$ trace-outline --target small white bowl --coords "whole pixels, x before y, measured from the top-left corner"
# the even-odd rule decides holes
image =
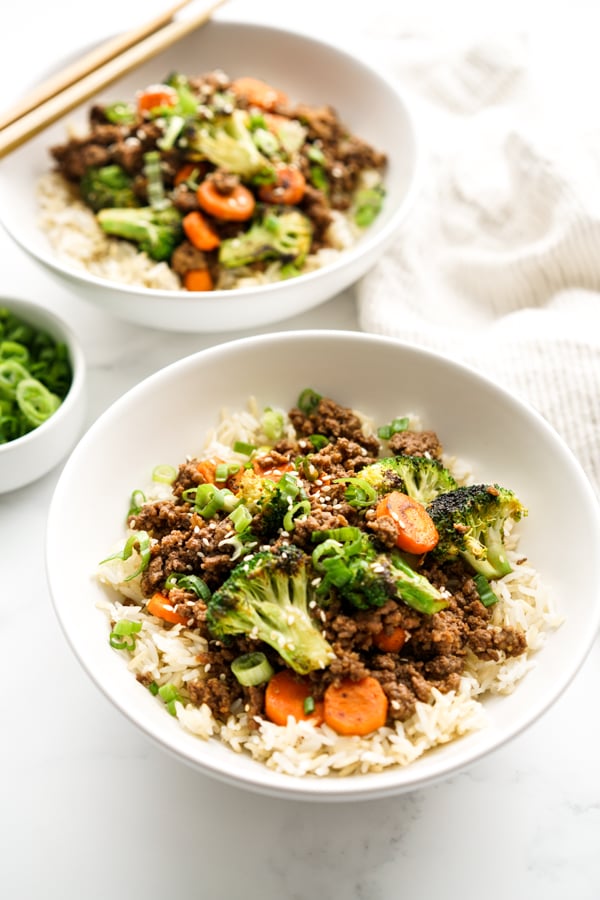
[[[600,514],[593,490],[570,450],[538,413],[484,377],[437,354],[386,338],[360,333],[303,331],[265,335],[223,344],[178,361],[142,382],[112,405],[90,428],[66,463],[52,501],[48,519],[47,566],[55,610],[72,649],[94,682],[126,717],[162,747],[200,771],[237,785],[273,795],[315,800],[351,800],[380,797],[420,787],[447,776],[488,754],[532,724],[560,695],[580,667],[594,640],[600,620],[600,555],[592,551],[600,545]],[[136,680],[123,660],[109,645],[106,615],[96,607],[108,595],[94,577],[98,563],[123,535],[123,509],[133,489],[144,484],[156,463],[177,464],[187,456],[200,454],[207,431],[216,425],[221,408],[244,409],[251,393],[261,409],[268,405],[290,408],[306,386],[364,412],[380,424],[408,412],[420,415],[423,427],[436,429],[447,453],[466,459],[476,480],[499,483],[514,489],[530,511],[520,524],[521,548],[553,593],[564,624],[548,633],[544,647],[532,657],[534,665],[511,695],[489,697],[484,704],[490,725],[427,753],[406,767],[347,777],[296,777],[277,772],[213,739],[205,741],[188,734]],[[571,524],[557,532],[556,514]],[[148,421],[161,423],[148,438]]]
[[[22,299],[0,298],[0,307],[5,307],[32,326],[47,331],[55,340],[65,343],[68,349],[73,376],[70,389],[57,411],[39,426],[23,436],[0,446],[0,494],[17,489],[38,479],[55,467],[69,452],[82,432],[86,407],[85,389],[86,369],[83,352],[76,337],[68,325],[58,316],[36,303]]]
[[[353,247],[341,253],[331,264],[302,276],[263,286],[211,292],[165,291],[121,284],[102,279],[59,259],[38,224],[39,214],[36,186],[40,177],[53,168],[48,147],[65,142],[67,123],[86,123],[90,101],[13,153],[0,164],[0,218],[12,238],[78,296],[124,320],[172,331],[189,332],[214,332],[246,329],[279,321],[311,309],[349,286],[367,272],[393,239],[403,221],[414,194],[417,168],[417,149],[413,123],[404,98],[385,77],[360,60],[324,42],[300,34],[257,24],[215,20],[115,83],[95,99],[109,101],[131,98],[141,86],[160,81],[173,69],[194,76],[219,67],[232,77],[250,74],[277,85],[295,101],[318,105],[331,104],[353,132],[387,154],[389,162],[385,176],[386,198],[382,212]]]

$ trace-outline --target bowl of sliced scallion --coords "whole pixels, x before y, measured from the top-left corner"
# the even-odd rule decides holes
[[[82,350],[73,332],[55,313],[31,301],[0,298],[0,494],[17,489],[43,476],[60,462],[76,441],[82,429],[85,410],[85,364]]]

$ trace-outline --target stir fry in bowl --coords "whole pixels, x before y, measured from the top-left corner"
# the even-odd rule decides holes
[[[40,190],[44,228],[61,249],[89,260],[92,271],[119,280],[131,280],[131,252],[120,257],[115,242],[127,242],[141,258],[140,283],[150,287],[204,291],[228,289],[281,280],[321,267],[354,242],[378,215],[384,200],[385,154],[349,132],[332,107],[294,103],[284,92],[253,77],[231,78],[218,69],[196,78],[173,72],[164,82],[139,90],[135,99],[91,108],[88,131],[50,149],[57,170],[43,180]],[[88,213],[72,249],[64,246],[65,208]]]
[[[407,765],[428,750],[484,725],[481,696],[511,691],[528,669],[530,655],[542,645],[544,631],[556,624],[545,589],[517,545],[515,525],[528,511],[510,486],[476,483],[443,451],[441,438],[408,412],[376,427],[362,414],[306,388],[293,409],[255,409],[227,417],[209,439],[203,453],[174,465],[157,464],[149,487],[133,489],[126,519],[127,534],[99,566],[99,579],[119,592],[102,603],[110,621],[108,641],[128,658],[129,669],[185,729],[203,739],[213,735],[285,774],[344,775]]]

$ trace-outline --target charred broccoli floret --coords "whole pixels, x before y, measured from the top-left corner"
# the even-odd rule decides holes
[[[135,209],[117,208],[100,209],[96,217],[99,224],[105,233],[131,241],[137,244],[140,250],[146,252],[151,259],[158,261],[168,260],[176,246],[182,241],[183,235],[181,221],[181,213],[174,207],[168,206],[163,209],[155,209],[151,207],[143,207]]]
[[[311,247],[313,228],[307,216],[295,209],[285,208],[270,208],[268,213],[253,223],[246,232],[222,241],[219,250],[219,262],[226,268],[235,268],[263,260],[278,259],[284,264],[302,265]]]
[[[355,607],[362,609],[382,606],[390,599],[399,599],[421,613],[432,614],[448,606],[447,600],[442,594],[427,578],[410,567],[397,552],[385,554],[379,552],[370,536],[357,528],[348,527],[313,533],[312,538],[318,545],[313,552],[313,566],[323,576],[317,591],[327,593],[334,587],[339,595]]]
[[[509,519],[516,521],[528,513],[512,490],[495,485],[477,484],[458,488],[438,496],[428,505],[427,510],[434,522],[440,537],[439,542],[433,553],[439,559],[451,559],[461,556],[477,572],[489,579],[499,579],[513,570],[508,559],[504,542],[505,525]]]
[[[365,488],[364,481],[379,496],[395,490],[399,490],[426,505],[440,494],[455,489],[458,484],[449,471],[439,460],[422,456],[400,455],[394,457],[384,458],[360,470],[356,479],[350,482],[346,492],[346,499],[353,504],[362,505],[363,497],[369,498],[369,493]]]
[[[84,174],[79,186],[81,196],[84,202],[95,212],[105,208],[130,208],[139,207],[139,202],[134,192],[132,179],[117,163],[101,167],[88,167]]]
[[[308,557],[297,547],[290,545],[271,550],[261,551],[246,559],[235,568],[220,589],[214,593],[208,603],[207,624],[214,637],[222,639],[230,635],[243,634],[264,642],[276,650],[288,666],[301,675],[327,667],[335,654],[310,615],[309,605],[313,597],[311,581],[313,575]]]
[[[236,109],[229,115],[222,115],[192,127],[186,134],[189,149],[203,156],[216,166],[245,179],[260,176],[264,179],[274,178],[274,168],[268,158],[261,153],[254,139],[249,126],[249,116],[246,110]]]

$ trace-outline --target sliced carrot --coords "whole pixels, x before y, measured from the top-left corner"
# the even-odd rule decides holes
[[[184,287],[189,291],[211,291],[214,286],[213,280],[210,272],[206,269],[192,269],[187,271],[183,277]]]
[[[178,95],[176,91],[168,85],[164,84],[154,84],[137,93],[137,106],[139,112],[149,111],[155,108],[164,107],[172,107],[176,105],[178,101]]]
[[[397,546],[408,553],[420,555],[434,549],[438,542],[439,538],[436,526],[423,505],[413,498],[399,491],[394,491],[381,498],[376,508],[376,518],[387,516],[391,518],[395,524],[397,531]]]
[[[212,180],[206,179],[199,186],[196,193],[198,202],[204,211],[217,218],[229,221],[244,221],[251,217],[255,208],[255,199],[250,190],[240,183],[229,194],[220,193]]]
[[[285,669],[278,672],[270,679],[265,692],[265,712],[267,717],[277,725],[287,725],[289,715],[296,720],[309,720],[319,725],[323,720],[323,701],[317,701],[311,704],[312,710],[307,712],[307,702],[312,695],[312,687],[309,680],[300,678],[289,670]]]
[[[222,464],[222,460],[217,458],[212,459],[204,459],[199,461],[196,466],[196,469],[203,479],[205,483],[216,484],[216,469],[218,465]]]
[[[187,181],[194,173],[199,171],[198,164],[188,163],[178,169],[174,179],[174,185],[177,186]]]
[[[324,697],[324,722],[340,735],[367,735],[385,725],[388,708],[388,701],[379,681],[370,675],[358,681],[344,679],[338,684],[332,684],[326,689]]]
[[[296,205],[301,201],[306,189],[306,179],[300,170],[295,166],[281,163],[276,166],[277,181],[267,184],[261,185],[258,192],[261,200],[268,203],[279,203],[287,205]]]
[[[173,624],[187,624],[187,619],[179,615],[175,610],[173,606],[170,602],[168,596],[156,591],[148,601],[146,607],[148,613]]]
[[[220,243],[220,238],[203,215],[198,211],[192,211],[183,217],[182,224],[186,236],[192,245],[198,249],[204,251],[210,251],[217,248]]]
[[[403,628],[398,626],[389,632],[383,630],[374,636],[373,640],[376,647],[385,652],[398,652],[405,644],[407,637],[407,633]]]
[[[280,104],[287,104],[289,100],[288,96],[283,92],[273,87],[267,83],[254,77],[247,76],[236,79],[231,86],[232,91],[238,96],[244,97],[249,103],[267,110],[271,110]]]

